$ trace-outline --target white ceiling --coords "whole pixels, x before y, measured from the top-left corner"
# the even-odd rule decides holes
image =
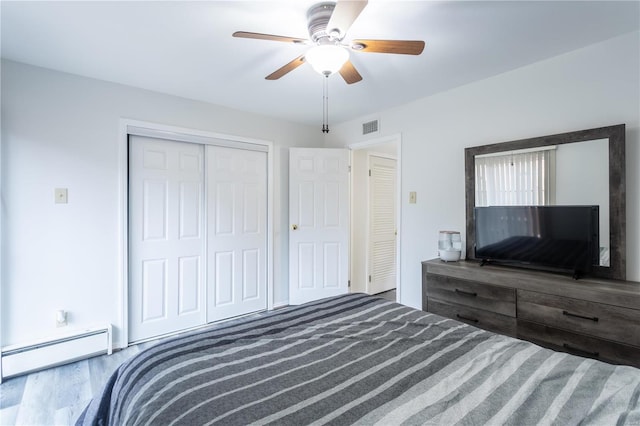
[[[123,2],[27,2],[2,0],[1,5],[1,52],[3,58],[43,67],[152,90],[307,124],[322,124],[322,77],[305,64],[277,81],[266,81],[264,77],[304,52],[305,46],[270,41],[232,38],[231,33],[239,30],[307,38],[306,11],[318,1],[306,0],[274,1]],[[330,77],[330,122],[335,123],[363,116],[507,71],[639,29],[640,25],[640,1],[565,1],[407,1],[371,0],[348,33],[346,38],[403,39],[425,40],[426,46],[421,56],[352,52],[351,60],[364,79],[348,86],[338,74]]]

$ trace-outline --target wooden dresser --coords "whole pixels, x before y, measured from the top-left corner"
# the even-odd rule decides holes
[[[614,363],[640,367],[640,282],[587,279],[574,280],[569,276],[530,270],[490,265],[481,266],[476,262],[469,261],[447,262],[436,259],[422,262],[422,304],[423,310],[471,324],[480,328],[530,341],[551,348]]]

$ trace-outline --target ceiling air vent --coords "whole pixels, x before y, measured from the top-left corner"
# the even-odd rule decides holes
[[[379,130],[379,121],[376,119],[362,124],[362,134],[365,135],[378,132]]]

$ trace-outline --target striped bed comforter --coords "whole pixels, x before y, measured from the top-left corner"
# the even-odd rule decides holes
[[[121,366],[111,378],[100,396],[91,402],[76,424],[138,425],[203,424],[239,425],[254,424],[294,425],[313,424],[405,425],[422,424],[445,425],[476,425],[591,424],[595,425],[640,424],[640,369],[611,365],[545,349],[530,343],[480,330],[471,326],[367,295],[351,294],[292,307],[166,341],[139,354]]]

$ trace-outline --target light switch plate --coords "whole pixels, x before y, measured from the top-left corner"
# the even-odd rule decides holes
[[[411,191],[409,194],[409,203],[415,204],[417,200],[417,193],[415,191]]]
[[[68,189],[66,188],[55,188],[55,203],[58,204],[64,204],[68,203]]]

